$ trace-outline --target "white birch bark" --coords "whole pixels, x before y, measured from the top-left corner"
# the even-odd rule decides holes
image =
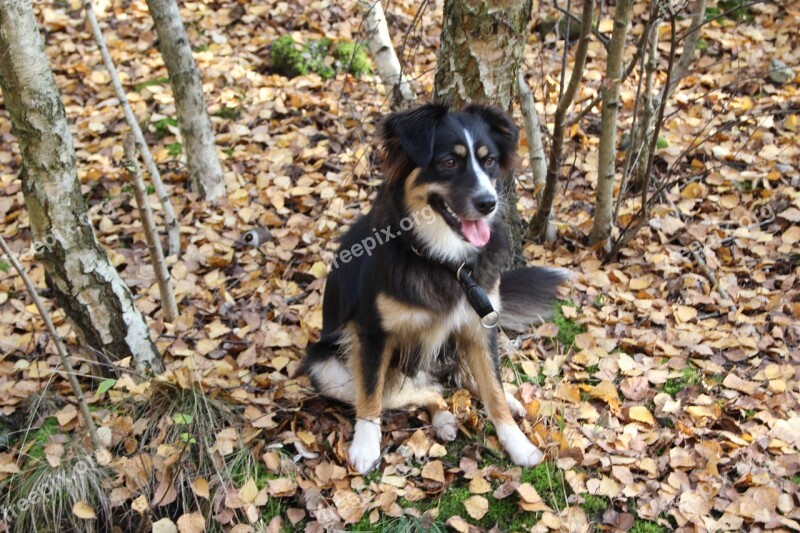
[[[213,202],[226,195],[222,169],[216,152],[215,137],[205,103],[201,77],[197,68],[179,11],[176,0],[146,0],[158,35],[159,49],[169,74],[176,107],[177,119],[183,142],[183,152],[186,156],[190,180],[195,191],[206,200]]]
[[[521,72],[519,75],[519,91],[520,105],[524,119],[524,124],[528,140],[529,157],[531,162],[531,168],[533,183],[535,187],[537,199],[541,196],[541,190],[545,184],[547,172],[547,162],[542,137],[540,123],[532,92],[525,81],[524,77]]]
[[[31,5],[28,0],[3,0],[0,4],[0,80],[5,106],[11,117],[13,131],[18,140],[23,164],[21,175],[23,193],[30,220],[36,256],[44,264],[47,284],[83,342],[107,359],[113,361],[130,357],[138,371],[161,370],[161,360],[150,337],[150,332],[142,315],[135,306],[131,293],[95,239],[77,177],[75,153],[63,106],[52,71],[49,66]]]
[[[617,121],[620,102],[620,87],[623,73],[625,44],[630,23],[633,0],[618,0],[614,20],[614,26],[608,54],[605,79],[602,86],[603,104],[601,119],[601,133],[599,147],[599,158],[594,222],[590,240],[592,244],[607,240],[611,232],[613,197],[616,169],[616,159]]]
[[[416,97],[406,77],[402,72],[402,68],[392,43],[384,11],[380,0],[372,0],[368,2],[361,2],[361,8],[366,11],[364,23],[369,51],[376,65],[378,73],[388,93],[392,95],[392,107],[396,108],[411,104]]]

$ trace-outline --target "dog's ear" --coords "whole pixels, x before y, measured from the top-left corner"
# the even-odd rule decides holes
[[[395,163],[402,158],[408,158],[416,168],[426,168],[431,162],[433,155],[434,138],[437,125],[448,112],[448,107],[441,104],[427,104],[410,110],[393,113],[386,117],[381,126],[380,135],[387,160]]]
[[[482,104],[470,104],[462,109],[462,112],[478,117],[488,126],[492,134],[494,140],[498,147],[499,153],[498,163],[502,170],[507,170],[514,164],[519,136],[519,131],[506,113],[494,106]]]

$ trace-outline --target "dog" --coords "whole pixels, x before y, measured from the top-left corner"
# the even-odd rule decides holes
[[[343,236],[329,273],[323,298],[323,326],[320,340],[309,346],[301,368],[321,395],[355,406],[354,437],[348,451],[349,463],[363,475],[379,464],[381,453],[381,411],[421,406],[429,410],[435,436],[446,442],[457,438],[457,423],[441,393],[443,380],[465,387],[481,400],[506,452],[517,465],[532,466],[542,461],[543,453],[524,435],[512,416],[524,417],[526,411],[519,401],[504,391],[500,375],[496,325],[519,331],[549,315],[558,285],[569,278],[567,270],[531,267],[502,272],[511,254],[495,178],[513,168],[519,131],[505,113],[489,105],[471,104],[456,112],[441,104],[430,104],[388,115],[378,128],[384,179],[369,213],[360,217]]]

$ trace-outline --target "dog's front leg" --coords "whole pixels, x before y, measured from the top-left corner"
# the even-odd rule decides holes
[[[499,370],[499,359],[497,353],[497,334],[495,329],[488,330],[481,327],[473,327],[461,335],[462,352],[466,358],[468,367],[477,387],[480,398],[486,408],[488,416],[496,428],[498,438],[513,462],[521,466],[534,466],[543,460],[543,454],[527,437],[521,430],[512,417],[502,383]]]
[[[381,438],[380,419],[382,408],[382,398],[388,365],[391,359],[390,344],[385,336],[379,333],[359,334],[359,347],[350,354],[350,364],[356,387],[356,420],[353,439],[348,452],[349,463],[360,473],[365,474],[379,464],[381,453]]]

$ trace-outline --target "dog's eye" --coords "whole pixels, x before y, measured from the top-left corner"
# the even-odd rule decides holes
[[[495,163],[496,159],[492,156],[490,156],[485,159],[484,164],[485,167],[493,167]]]
[[[446,169],[452,169],[456,168],[457,164],[456,160],[453,158],[447,158],[449,159],[445,159],[442,163],[442,166]]]

